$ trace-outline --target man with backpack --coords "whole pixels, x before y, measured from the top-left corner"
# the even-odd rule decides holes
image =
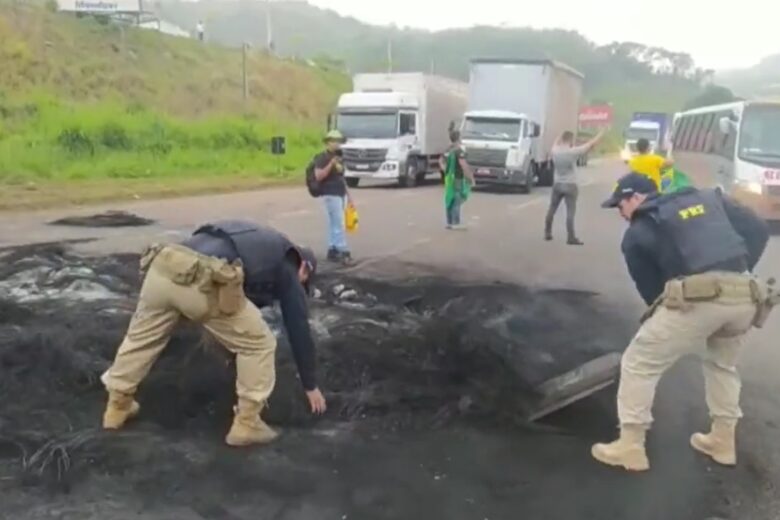
[[[344,140],[343,135],[337,130],[332,130],[324,137],[325,150],[315,156],[307,168],[306,177],[307,186],[311,195],[322,199],[326,210],[328,225],[328,248],[327,259],[334,262],[350,263],[352,259],[346,240],[345,209],[345,204],[353,205],[353,203],[345,182],[343,161],[340,147]]]

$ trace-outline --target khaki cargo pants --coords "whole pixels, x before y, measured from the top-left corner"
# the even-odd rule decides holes
[[[618,414],[621,424],[651,425],[652,419],[651,410],[659,378],[679,359],[688,354],[699,354],[703,360],[706,400],[711,416],[725,419],[738,420],[742,415],[739,403],[741,383],[736,364],[743,347],[746,334],[752,325],[758,308],[751,286],[751,276],[728,273],[712,273],[704,275],[715,281],[718,288],[715,295],[703,295],[693,298],[683,295],[683,281],[676,280],[668,283],[663,298],[653,313],[642,325],[622,357],[620,382],[618,393]]]
[[[175,326],[182,317],[203,325],[223,346],[236,355],[237,378],[236,389],[238,397],[261,403],[267,400],[275,385],[275,368],[274,359],[276,340],[257,307],[245,298],[243,291],[243,271],[240,267],[212,257],[204,256],[180,245],[151,246],[141,258],[141,271],[146,271],[137,306],[124,339],[117,353],[113,364],[103,375],[101,379],[108,390],[129,394],[133,394],[167,344]]]

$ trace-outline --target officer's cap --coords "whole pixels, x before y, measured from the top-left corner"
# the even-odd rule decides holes
[[[622,200],[629,198],[635,194],[650,194],[657,193],[657,185],[648,176],[641,174],[632,172],[620,178],[617,183],[610,198],[602,203],[602,208],[612,208],[617,207]]]

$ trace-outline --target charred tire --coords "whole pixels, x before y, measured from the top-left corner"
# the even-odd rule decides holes
[[[353,188],[357,187],[358,186],[360,182],[360,178],[356,177],[348,177],[345,179],[348,187]]]

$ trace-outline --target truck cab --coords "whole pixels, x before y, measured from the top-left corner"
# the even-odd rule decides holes
[[[414,159],[418,145],[418,118],[419,100],[412,94],[397,92],[354,92],[341,95],[335,120],[331,123],[343,134],[347,141],[342,147],[346,181],[350,187],[357,186],[361,178],[388,179],[397,180],[410,174],[415,182],[425,175],[426,168],[421,168]]]
[[[625,163],[627,162],[638,154],[637,147],[637,142],[641,139],[647,139],[650,144],[650,153],[657,153],[661,147],[661,126],[658,122],[650,121],[632,121],[624,133],[624,145],[621,151],[621,157]]]
[[[538,123],[534,122],[525,114],[508,111],[492,110],[466,112],[461,129],[461,139],[466,152],[466,159],[473,170],[478,185],[518,186],[525,192],[531,192],[535,181],[535,174],[533,164],[536,142],[540,129]]]

